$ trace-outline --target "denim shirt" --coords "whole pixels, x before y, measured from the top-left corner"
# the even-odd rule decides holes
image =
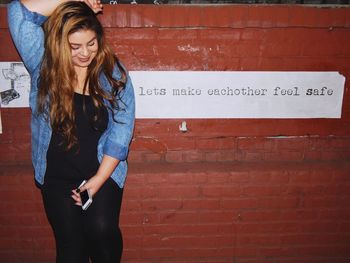
[[[44,182],[44,177],[46,170],[46,157],[51,137],[52,131],[49,120],[41,114],[37,114],[38,79],[40,72],[40,67],[44,52],[44,33],[41,25],[46,21],[47,17],[29,10],[17,0],[14,0],[8,6],[8,22],[12,38],[25,66],[31,77],[31,88],[29,98],[29,103],[31,110],[32,152],[32,160],[34,168],[36,181],[42,185]],[[97,157],[100,163],[104,154],[120,160],[119,164],[113,172],[111,178],[122,188],[125,182],[127,171],[127,164],[126,160],[129,146],[133,133],[135,114],[135,100],[133,87],[129,75],[127,75],[127,81],[125,87],[120,93],[121,103],[118,99],[119,110],[108,111],[108,124],[107,128],[99,140],[97,150]],[[112,88],[105,75],[102,72],[99,77],[100,84],[105,91],[110,92]],[[114,78],[118,79],[122,76],[117,66],[112,74]],[[113,121],[113,115],[117,121]]]

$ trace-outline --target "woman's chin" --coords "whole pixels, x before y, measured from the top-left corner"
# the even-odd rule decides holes
[[[76,62],[72,64],[76,67],[84,68],[88,67],[91,63],[91,61],[87,61],[89,62]]]

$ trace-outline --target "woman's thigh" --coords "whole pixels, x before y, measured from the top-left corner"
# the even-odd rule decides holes
[[[123,246],[121,233],[119,227],[119,217],[123,191],[110,177],[104,184],[94,197],[91,205],[83,214],[83,225],[84,231],[87,237],[88,244],[90,255],[92,259],[92,262],[119,262],[121,255]]]
[[[76,205],[71,197],[64,194],[53,191],[43,191],[42,193],[46,214],[53,230],[56,242],[57,262],[62,262],[66,263],[71,262],[88,262],[88,257],[84,234],[82,226],[82,214],[81,207]]]

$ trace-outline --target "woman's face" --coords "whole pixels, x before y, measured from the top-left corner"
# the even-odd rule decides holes
[[[79,67],[88,67],[96,55],[98,51],[98,43],[95,31],[89,30],[80,30],[73,33],[68,36],[68,40],[71,48],[71,50],[73,65]]]

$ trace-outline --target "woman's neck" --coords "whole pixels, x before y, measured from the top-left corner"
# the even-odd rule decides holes
[[[75,70],[77,78],[77,82],[74,87],[74,91],[81,94],[84,94],[84,86],[87,75],[87,68],[83,67],[75,67]],[[88,90],[87,91],[86,89],[85,94],[88,95]],[[88,83],[87,84],[88,86]]]

